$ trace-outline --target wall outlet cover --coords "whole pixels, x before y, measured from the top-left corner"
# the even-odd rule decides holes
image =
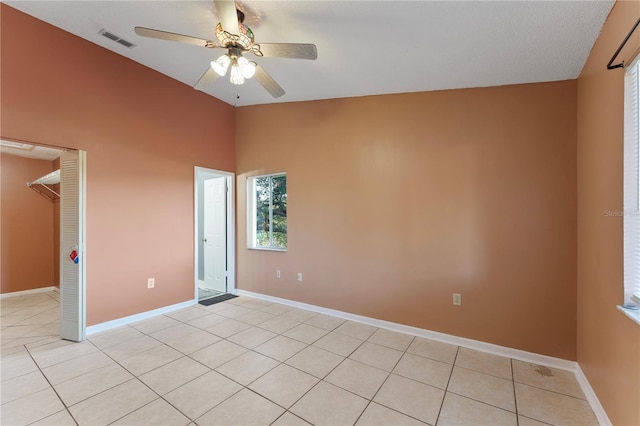
[[[461,294],[455,293],[453,295],[453,305],[457,306],[461,306]]]

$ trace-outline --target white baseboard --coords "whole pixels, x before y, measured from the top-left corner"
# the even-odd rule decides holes
[[[237,295],[250,297],[278,303],[298,308],[329,315],[393,331],[412,335],[494,354],[534,364],[543,365],[562,370],[573,372],[596,416],[601,425],[611,425],[607,415],[577,362],[539,354],[475,340],[405,325],[349,313],[281,298],[243,290],[237,288]]]
[[[2,299],[20,296],[40,293],[52,291],[60,291],[54,286],[50,286],[46,287],[26,290],[0,294],[0,299]]]
[[[86,328],[86,336],[110,330],[119,327],[141,321],[147,319],[169,312],[189,307],[198,303],[194,300],[189,300],[187,301],[140,313],[90,326]]]
[[[466,338],[451,335],[406,325],[344,312],[266,295],[250,292],[243,290],[238,290],[238,294],[284,304],[345,319],[393,331],[412,335],[494,354],[532,363],[544,365],[563,370],[574,371],[577,366],[576,362],[538,354]]]
[[[578,382],[595,414],[600,425],[605,426],[611,426],[612,424],[599,400],[579,364],[577,364],[574,373]]]

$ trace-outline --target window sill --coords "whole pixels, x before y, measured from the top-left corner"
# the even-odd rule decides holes
[[[279,248],[261,247],[248,247],[249,250],[266,251],[282,252],[286,252],[288,250],[285,248]]]
[[[640,310],[633,310],[624,308],[620,305],[617,305],[617,309],[623,313],[633,321],[637,324],[640,325]]]

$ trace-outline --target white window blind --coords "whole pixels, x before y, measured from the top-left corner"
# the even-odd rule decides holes
[[[640,61],[638,57],[631,65],[626,68],[625,78],[624,121],[624,250],[624,291],[625,303],[633,303],[640,304],[640,170],[640,86],[639,82],[640,74]]]

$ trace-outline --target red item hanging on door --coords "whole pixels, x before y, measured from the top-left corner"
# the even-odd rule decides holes
[[[72,261],[77,264],[79,261],[79,257],[76,250],[73,250],[69,255]]]

